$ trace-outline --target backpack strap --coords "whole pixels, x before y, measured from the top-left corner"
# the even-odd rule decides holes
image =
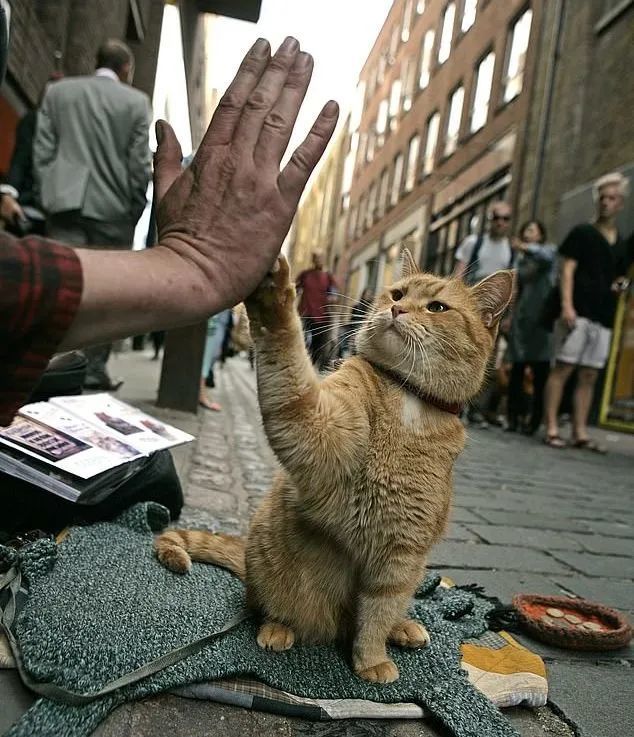
[[[465,280],[468,283],[475,283],[475,267],[478,261],[479,253],[483,244],[484,234],[480,234],[475,241],[465,273]]]
[[[17,641],[13,633],[12,628],[17,608],[17,601],[20,596],[26,596],[26,592],[22,587],[21,572],[16,562],[4,575],[0,576],[0,622],[14,656],[19,674],[24,684],[36,693],[51,699],[74,705],[86,704],[128,685],[135,683],[156,673],[198,652],[214,640],[233,629],[251,616],[246,608],[241,608],[217,630],[203,637],[175,649],[109,682],[97,691],[89,693],[79,693],[70,691],[51,682],[35,682],[25,669]]]

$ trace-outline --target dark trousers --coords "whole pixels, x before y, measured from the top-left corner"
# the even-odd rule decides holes
[[[527,429],[532,433],[536,431],[540,425],[543,417],[544,391],[549,372],[550,366],[548,362],[534,361],[513,363],[510,378],[508,390],[508,421],[510,427],[517,427],[519,420],[529,415]],[[532,402],[530,402],[523,389],[525,369],[528,365],[533,373],[533,391]]]
[[[313,363],[319,371],[326,365],[328,358],[328,354],[327,345],[329,341],[329,336],[328,323],[325,321],[320,321],[313,318],[302,317],[304,332],[309,344],[308,349]]]
[[[48,236],[53,239],[72,246],[105,250],[109,249],[124,250],[130,250],[133,244],[135,224],[131,221],[115,222],[107,222],[85,217],[78,211],[70,211],[51,215],[48,222]],[[112,346],[111,344],[102,344],[84,349],[88,364],[86,374],[86,386],[110,384],[111,380],[107,371],[107,364]]]

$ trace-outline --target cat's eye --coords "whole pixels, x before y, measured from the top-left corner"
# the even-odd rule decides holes
[[[399,289],[395,289],[391,290],[391,296],[393,300],[394,301],[398,301],[402,299],[404,295],[403,291]]]
[[[446,304],[439,301],[433,301],[427,304],[427,310],[433,313],[437,313],[446,311],[450,309]]]

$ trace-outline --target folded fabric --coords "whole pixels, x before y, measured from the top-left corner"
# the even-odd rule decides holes
[[[74,692],[95,692],[110,681],[182,645],[217,630],[245,604],[243,584],[221,568],[196,563],[187,577],[172,573],[159,564],[153,552],[153,533],[165,527],[170,516],[162,506],[147,502],[131,508],[114,521],[73,529],[60,546],[43,539],[15,553],[0,548],[0,560],[19,566],[30,588],[14,626],[24,668],[35,681],[52,683]],[[78,707],[41,697],[8,733],[9,737],[35,737],[54,734],[84,737],[118,704],[190,683],[246,676],[302,698],[335,700],[354,699],[392,704],[412,703],[423,707],[457,737],[517,737],[517,733],[488,698],[471,685],[461,665],[460,644],[487,631],[487,617],[496,605],[475,593],[438,587],[439,575],[427,578],[411,608],[411,615],[424,623],[431,635],[431,645],[421,650],[390,648],[401,673],[396,683],[382,685],[368,684],[354,675],[345,654],[333,646],[295,646],[282,654],[261,650],[256,643],[256,622],[248,620],[189,657],[137,683]]]

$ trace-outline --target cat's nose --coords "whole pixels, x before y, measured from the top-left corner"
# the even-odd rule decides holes
[[[393,305],[391,309],[393,319],[395,319],[401,314],[406,314],[408,311],[397,305]]]

